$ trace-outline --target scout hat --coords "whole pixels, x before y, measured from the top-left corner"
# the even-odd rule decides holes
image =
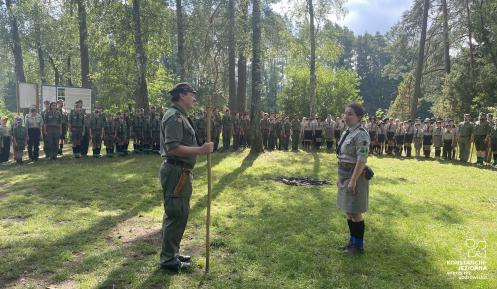
[[[191,92],[195,94],[198,92],[188,83],[184,82],[183,83],[179,83],[175,85],[174,86],[168,93],[172,94],[177,93],[182,93]]]

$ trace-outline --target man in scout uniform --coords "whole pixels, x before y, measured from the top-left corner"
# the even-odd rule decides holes
[[[28,153],[30,160],[37,161],[39,157],[39,148],[40,140],[43,136],[42,133],[43,123],[43,119],[41,115],[36,112],[36,107],[31,107],[30,112],[26,117],[25,125],[28,131]]]
[[[492,166],[495,168],[497,168],[497,122],[494,122],[494,124],[491,130],[490,135],[490,143],[493,156],[493,161]]]
[[[115,126],[115,120],[112,114],[108,113],[105,119],[104,130],[104,143],[106,147],[106,157],[113,157],[115,144],[116,135]]]
[[[289,142],[291,131],[291,124],[288,116],[286,116],[284,117],[283,128],[283,148],[286,152],[289,148]]]
[[[85,122],[84,128],[84,132],[82,136],[81,143],[81,151],[80,149],[81,156],[86,157],[88,153],[90,144],[90,121],[91,117],[90,113],[87,113],[85,108],[83,108],[82,103],[81,101],[81,103],[82,111],[85,116],[84,122]]]
[[[45,118],[45,114],[49,112],[50,110],[50,101],[46,100],[44,102],[44,108],[41,114],[43,121]],[[48,159],[48,156],[46,148],[45,150],[46,144],[46,135],[43,135],[42,137],[44,149],[44,151],[46,159]],[[42,129],[42,133],[44,133],[43,127]]]
[[[160,121],[161,123],[160,115],[157,111],[154,116],[154,118],[151,123],[152,139],[152,149],[154,153],[159,154],[160,148]]]
[[[233,122],[232,117],[231,117],[229,108],[226,108],[224,114],[222,118],[222,129],[223,147],[224,152],[230,148],[232,132],[233,132]]]
[[[43,122],[44,124],[45,145],[44,149],[47,155],[47,158],[51,160],[56,160],[58,151],[58,145],[60,137],[62,130],[62,118],[59,112],[57,111],[55,102],[50,103],[50,104],[50,109],[47,113],[46,111]]]
[[[262,137],[263,145],[264,149],[268,149],[269,131],[269,121],[268,116],[270,116],[266,113],[264,113],[263,117],[260,121],[260,128],[262,133]]]
[[[214,150],[217,151],[219,146],[221,130],[222,130],[222,119],[220,115],[219,110],[216,108],[214,108],[213,111],[213,125],[212,130],[213,134],[214,146]]]
[[[123,150],[125,155],[128,155],[129,153],[129,143],[131,135],[132,122],[132,118],[130,115],[130,109],[125,109],[124,112],[123,117],[125,122],[128,129],[126,143],[124,146]]]
[[[100,108],[96,107],[95,110],[94,114],[90,121],[90,136],[92,143],[92,147],[93,157],[97,158],[101,157],[101,146],[104,134],[105,118],[102,114]]]
[[[152,141],[151,120],[150,115],[144,115],[143,120],[143,133],[142,148],[144,153],[149,154],[152,150],[151,145]],[[124,143],[122,143],[121,151],[124,153]]]
[[[133,142],[133,152],[136,154],[142,152],[143,152],[143,135],[144,117],[144,113],[143,109],[139,108],[138,108],[134,117],[133,118],[132,124]]]
[[[281,150],[282,140],[282,128],[283,130],[282,124],[282,120],[279,115],[275,115],[274,118],[274,131],[275,129],[274,136],[274,144],[276,149]]]
[[[416,120],[413,136],[414,145],[415,151],[415,158],[418,159],[420,158],[420,151],[422,147],[423,141],[423,131],[421,127],[421,124],[420,120]]]
[[[475,146],[477,153],[477,160],[476,164],[479,166],[482,166],[486,157],[487,151],[487,146],[489,142],[490,138],[489,137],[491,128],[489,123],[486,119],[486,114],[481,111],[479,121],[476,122],[473,129]]]
[[[240,145],[240,136],[241,124],[241,120],[239,112],[236,112],[233,121],[233,149],[237,151]]]
[[[295,116],[294,116],[291,123],[291,129],[292,147],[292,151],[298,151],[298,147],[300,138],[301,130],[301,121]]]
[[[198,118],[197,125],[198,137],[201,145],[202,144],[206,141],[207,131],[206,133],[207,128],[206,124],[206,119],[207,115],[206,115],[205,111],[201,111]]]
[[[116,135],[115,141],[116,143],[116,151],[119,156],[125,156],[125,146],[127,142],[128,137],[127,135],[129,130],[123,116],[119,111],[116,115],[116,121],[115,125]]]
[[[63,149],[65,142],[68,129],[68,115],[66,110],[64,107],[64,102],[62,99],[58,99],[60,100],[57,100],[57,110],[58,110],[62,117],[62,131],[59,142],[59,146],[58,155],[63,155]]]
[[[14,153],[14,158],[17,164],[22,164],[22,159],[24,150],[27,144],[28,138],[28,132],[27,128],[23,126],[23,123],[22,118],[18,117],[17,119],[16,117],[15,125],[12,129],[12,138]]]
[[[425,158],[430,158],[432,141],[433,141],[433,128],[428,117],[424,120],[423,133],[423,149]]]
[[[69,115],[69,128],[71,135],[71,140],[74,158],[80,158],[82,151],[82,139],[85,132],[85,114],[82,110],[81,103],[77,102],[74,110],[71,111]]]
[[[240,132],[241,138],[241,144],[244,148],[245,147],[249,146],[250,143],[249,139],[250,133],[250,118],[247,112],[246,111],[243,115],[243,117],[241,123],[241,128]]]
[[[194,108],[196,92],[189,83],[178,83],[169,92],[172,96],[172,105],[165,113],[161,123],[161,155],[166,159],[161,165],[159,173],[164,199],[164,214],[162,230],[162,246],[160,256],[160,267],[175,272],[190,267],[191,257],[179,255],[180,243],[188,221],[190,199],[192,194],[192,184],[193,178],[192,171],[196,162],[196,156],[211,153],[214,146],[213,142],[205,143],[199,148],[191,122],[186,113]]]

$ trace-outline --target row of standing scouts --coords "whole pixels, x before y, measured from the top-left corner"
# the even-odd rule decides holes
[[[160,148],[160,125],[163,114],[162,107],[158,110],[152,106],[147,114],[139,108],[133,116],[128,110],[114,115],[110,113],[103,114],[97,107],[92,115],[86,114],[82,106],[82,102],[78,101],[70,113],[66,113],[63,101],[50,103],[45,102],[45,110],[39,115],[33,107],[23,121],[20,117],[8,132],[6,119],[0,127],[0,162],[8,160],[11,138],[14,149],[14,159],[21,164],[23,152],[27,145],[29,158],[35,162],[39,157],[39,143],[43,140],[46,159],[55,160],[62,152],[68,130],[75,158],[87,155],[91,143],[93,157],[101,157],[102,142],[106,149],[106,156],[111,157],[116,153],[121,156],[127,155],[130,141],[133,141],[133,153],[158,153]],[[464,120],[457,125],[451,120],[420,119],[403,121],[389,118],[379,119],[372,117],[366,120],[363,125],[369,133],[371,140],[370,153],[410,157],[414,146],[414,157],[421,158],[421,150],[425,158],[430,158],[433,146],[435,158],[448,160],[455,159],[458,150],[459,161],[468,162],[473,142],[477,153],[476,165],[483,165],[485,160],[489,164],[493,155],[493,166],[497,166],[497,125],[491,114],[480,113],[478,121],[472,122],[469,114],[464,114]],[[261,112],[260,127],[264,150],[287,150],[298,151],[300,145],[307,150],[319,150],[323,145],[330,153],[346,127],[342,117],[333,118],[330,114],[326,119],[321,120],[318,116],[299,119],[295,117],[290,120],[289,116],[272,114]],[[214,107],[211,122],[211,132],[215,151],[238,150],[239,148],[250,147],[251,141],[250,129],[251,123],[248,113],[235,113],[233,116],[227,108],[221,116],[218,109]],[[205,143],[207,136],[206,112],[200,112],[193,117],[192,124],[197,134],[199,144]]]

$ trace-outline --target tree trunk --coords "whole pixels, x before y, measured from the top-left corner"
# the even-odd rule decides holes
[[[238,111],[245,112],[246,100],[247,76],[247,58],[245,54],[247,45],[246,46],[247,37],[249,33],[248,28],[248,10],[249,0],[242,0],[241,7],[241,11],[242,33],[240,39],[239,53],[238,64],[238,78],[237,95]]]
[[[465,4],[468,29],[468,40],[470,55],[470,68],[469,66],[470,72],[470,76],[472,80],[473,78],[474,58],[474,49],[472,40],[473,36],[473,34],[471,22],[471,14],[469,4],[469,0],[465,0]]]
[[[5,0],[6,5],[8,14],[9,15],[12,45],[12,50],[14,57],[15,72],[16,76],[16,80],[20,82],[26,82],[25,77],[23,65],[23,58],[21,45],[18,28],[17,19],[12,10],[12,0]]]
[[[315,52],[316,48],[315,29],[314,22],[314,8],[312,0],[307,0],[309,13],[310,25],[310,44],[311,48],[310,53],[311,53],[310,58],[310,90],[309,94],[310,98],[310,116],[315,116],[316,102],[315,90],[316,88],[316,56]]]
[[[89,56],[88,41],[87,37],[88,35],[86,19],[86,10],[84,0],[77,0],[78,9],[79,29],[80,56],[81,62],[81,83],[82,87],[87,88],[91,88],[90,76],[89,65]]]
[[[141,31],[140,0],[133,0],[133,19],[134,37],[137,68],[138,72],[137,81],[136,108],[142,108],[148,111],[148,94],[146,78],[146,57],[143,45]]]
[[[253,0],[252,27],[253,31],[252,40],[252,86],[251,109],[251,126],[253,139],[252,144],[251,153],[258,153],[263,151],[260,127],[260,101],[262,88],[261,69],[261,57],[260,53],[261,31],[261,23],[260,0]]]
[[[430,3],[430,0],[424,0],[423,12],[422,27],[419,46],[419,51],[417,65],[415,75],[415,84],[414,93],[411,104],[410,111],[410,116],[412,120],[416,118],[418,103],[419,98],[421,98],[421,86],[422,74],[424,63],[424,55],[426,38],[427,24],[428,15]]]
[[[448,15],[447,0],[441,0],[443,16],[443,31],[444,53],[444,69],[446,74],[449,74],[451,69],[450,59],[450,55],[449,50],[450,52],[449,36]]]
[[[234,0],[229,0],[227,9],[228,19],[228,73],[229,95],[229,101],[228,106],[233,113],[237,111],[239,107],[237,103],[236,86],[236,77],[235,73],[236,67],[236,60],[235,45],[236,47],[235,38],[235,31],[234,33],[235,25],[235,5]]]
[[[73,86],[72,79],[72,71],[71,56],[68,56],[67,59],[66,63],[67,65],[67,74],[66,81],[68,86]]]
[[[40,6],[36,5],[34,9],[35,9],[35,19],[34,23],[35,37],[35,43],[37,51],[37,55],[39,64],[39,72],[41,84],[46,84],[47,80],[46,79],[46,75],[44,58],[42,45],[41,34],[41,27],[40,10]]]
[[[491,39],[490,38],[488,28],[487,30],[486,25],[489,23],[485,23],[484,14],[485,13],[483,8],[484,0],[481,0],[479,5],[480,23],[481,36],[483,41],[482,40],[482,45],[487,51],[490,55],[493,64],[496,69],[497,69],[497,56],[494,51]]]
[[[56,65],[53,59],[50,55],[48,55],[48,59],[51,66],[54,71],[54,83],[55,85],[59,85],[60,83],[60,74],[59,70]]]
[[[180,0],[176,0],[176,12],[177,32],[177,36],[178,56],[177,54],[178,60],[178,64],[180,80],[181,82],[185,81],[186,76],[185,69],[184,43],[184,26],[182,12],[182,1]]]

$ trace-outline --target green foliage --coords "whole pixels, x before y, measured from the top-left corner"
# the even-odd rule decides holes
[[[317,107],[317,114],[324,117],[328,114],[337,115],[341,114],[346,106],[352,102],[363,102],[358,93],[358,87],[359,81],[355,71],[347,69],[339,69],[334,71],[330,68],[319,66],[316,71],[317,81],[316,89]],[[309,115],[308,97],[309,85],[309,69],[307,65],[293,66],[288,66],[285,72],[286,77],[283,90],[278,96],[279,106],[284,113],[291,115],[305,116]]]
[[[400,84],[398,90],[398,94],[390,108],[388,112],[388,117],[399,118],[397,119],[406,120],[410,118],[410,108],[411,98],[414,92],[414,75],[408,75]]]

